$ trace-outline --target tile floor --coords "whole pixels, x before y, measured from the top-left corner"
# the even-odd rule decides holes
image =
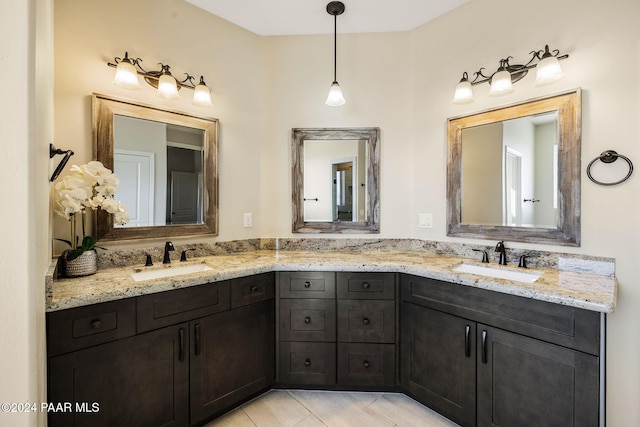
[[[271,390],[227,414],[205,425],[205,427],[299,427],[346,427],[350,426],[361,427],[453,427],[457,425],[406,396],[398,393],[345,392],[298,390]]]

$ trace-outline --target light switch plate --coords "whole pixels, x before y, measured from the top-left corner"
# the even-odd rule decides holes
[[[432,214],[428,213],[420,213],[418,217],[418,227],[421,228],[432,228],[433,226],[433,218]]]
[[[252,222],[252,213],[244,213],[243,218],[243,223],[245,228],[249,228],[252,227],[253,223]]]

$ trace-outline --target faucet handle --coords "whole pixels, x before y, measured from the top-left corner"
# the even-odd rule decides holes
[[[145,266],[152,266],[153,264],[151,255],[147,253],[146,255],[146,259]]]
[[[489,263],[488,256],[488,252],[485,250],[477,249],[473,249],[473,251],[480,252],[482,252],[482,263]]]
[[[521,255],[519,261],[518,267],[523,268],[527,268],[526,258],[530,258],[533,256],[527,255]]]
[[[189,248],[189,249],[184,250],[181,252],[181,256],[180,261],[182,262],[187,261],[187,257],[186,253],[189,251],[193,251],[197,250],[194,248]]]

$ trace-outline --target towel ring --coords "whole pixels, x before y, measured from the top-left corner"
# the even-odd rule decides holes
[[[619,154],[613,150],[608,150],[603,152],[602,152],[600,156],[594,159],[588,164],[587,169],[587,174],[590,180],[595,183],[600,185],[609,186],[616,185],[622,183],[628,179],[631,175],[633,171],[633,164],[629,158],[623,155]],[[605,183],[598,181],[592,177],[590,169],[596,160],[601,160],[602,162],[607,164],[615,162],[619,157],[623,159],[627,162],[629,169],[628,173],[624,178],[620,180],[615,182]]]

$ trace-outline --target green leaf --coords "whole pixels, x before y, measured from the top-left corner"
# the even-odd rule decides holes
[[[91,236],[87,236],[83,238],[82,245],[82,251],[86,251],[91,250],[94,248],[94,240]]]
[[[54,238],[54,240],[57,240],[62,242],[65,243],[71,247],[72,247],[72,245],[71,241],[63,239],[58,238]]]
[[[82,248],[78,248],[78,249],[68,251],[66,256],[66,260],[69,261],[73,260],[77,258],[85,252]]]

